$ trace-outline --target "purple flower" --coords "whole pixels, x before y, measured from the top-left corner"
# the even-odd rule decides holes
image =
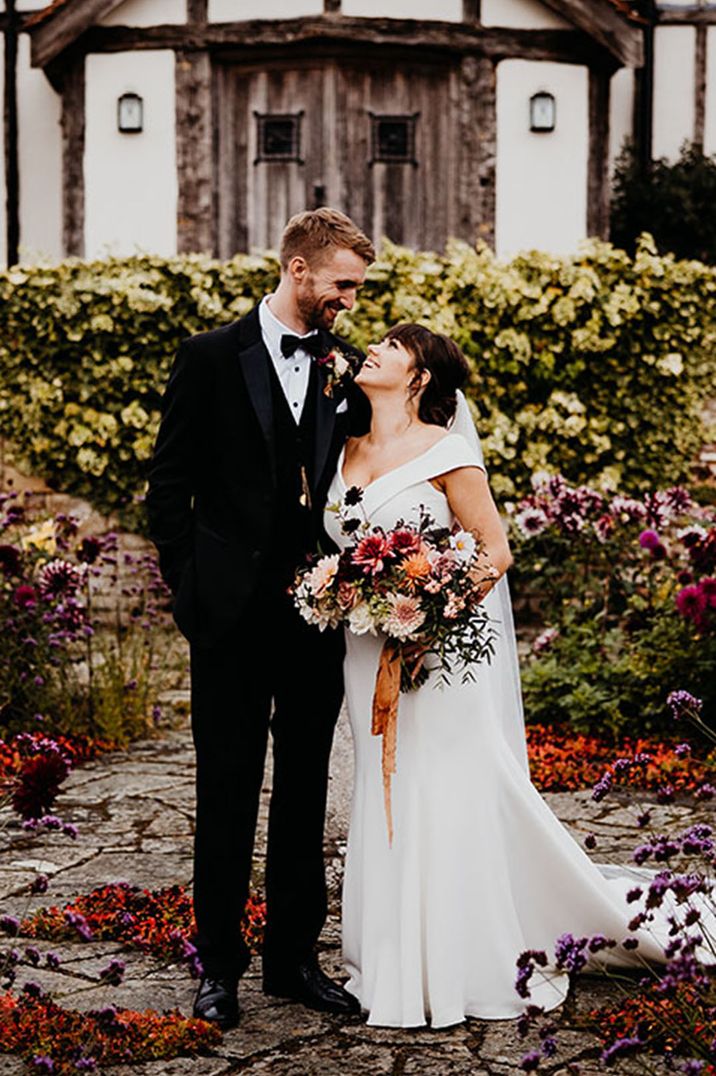
[[[593,786],[592,799],[597,802],[598,802],[605,798],[612,786],[612,775],[607,771],[599,781]]]
[[[35,1055],[33,1058],[31,1063],[37,1072],[50,1074],[55,1072],[55,1068],[53,1060],[49,1056],[43,1055]]]
[[[603,1051],[601,1055],[601,1061],[608,1067],[621,1057],[634,1052],[642,1045],[642,1040],[638,1038],[625,1038],[617,1040]]]
[[[650,824],[651,820],[651,812],[648,810],[638,816],[637,820],[637,824],[639,828],[646,828]]]
[[[0,929],[14,937],[19,933],[20,925],[20,920],[14,916],[8,915],[2,915],[0,918]]]
[[[643,890],[639,887],[634,887],[627,892],[626,899],[627,903],[632,903],[640,899],[643,894]]]
[[[716,794],[716,787],[707,782],[703,782],[695,792],[695,798],[699,800],[712,800]]]
[[[701,713],[702,701],[684,690],[671,691],[666,701],[672,712],[673,718],[677,720],[690,712],[697,714]]]
[[[644,529],[639,536],[639,543],[642,548],[648,550],[654,550],[660,543],[659,535],[653,529]]]
[[[51,951],[51,952],[46,953],[45,958],[46,963],[49,968],[56,970],[60,967],[61,962],[59,956],[55,953]]]
[[[40,894],[46,892],[48,888],[49,882],[47,875],[39,874],[33,880],[30,886],[30,892]]]
[[[39,950],[33,946],[28,946],[25,950],[25,956],[28,962],[34,966],[36,966],[40,963],[41,955]]]
[[[681,1070],[687,1076],[698,1076],[702,1073],[704,1064],[702,1061],[695,1059],[689,1059],[683,1063]]]
[[[683,758],[688,757],[691,753],[691,747],[689,743],[684,742],[679,744],[675,746],[674,751],[675,755],[679,758]]]
[[[90,1056],[86,1057],[80,1058],[75,1062],[75,1069],[82,1071],[96,1071],[96,1059]]]
[[[595,848],[597,844],[596,836],[592,832],[585,837],[583,844],[586,848],[591,850]]]
[[[117,959],[112,959],[108,965],[99,971],[99,977],[112,985],[119,985],[122,981],[125,971],[125,963]]]
[[[542,1056],[539,1051],[532,1051],[524,1055],[520,1063],[520,1069],[525,1072],[532,1072],[538,1069]]]
[[[41,997],[43,992],[41,987],[37,982],[29,981],[23,985],[22,989],[24,993],[31,997],[37,998]]]
[[[582,969],[587,962],[585,951],[588,942],[588,938],[575,939],[572,934],[566,933],[558,938],[555,944],[555,961],[558,968],[565,969],[571,974],[576,973]]]
[[[93,936],[92,930],[83,916],[66,909],[64,913],[65,920],[68,924],[75,929],[80,938],[86,941],[91,940]]]

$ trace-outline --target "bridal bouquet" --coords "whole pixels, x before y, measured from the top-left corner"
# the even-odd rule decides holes
[[[389,793],[390,775],[395,772],[396,728],[399,693],[415,689],[426,681],[430,674],[426,660],[432,654],[437,661],[438,682],[446,683],[455,671],[461,671],[463,682],[474,678],[474,666],[493,655],[496,633],[481,601],[487,581],[495,575],[475,537],[467,531],[438,526],[423,508],[417,525],[400,522],[389,532],[354,517],[346,518],[344,506],[331,506],[341,517],[343,533],[353,536],[349,545],[340,553],[323,557],[299,569],[292,591],[296,607],[305,620],[323,630],[343,624],[354,634],[381,634],[384,639],[374,692],[372,732],[383,737],[383,770],[389,829],[392,833]],[[359,504],[363,493],[355,486],[345,494],[344,504],[349,507]]]

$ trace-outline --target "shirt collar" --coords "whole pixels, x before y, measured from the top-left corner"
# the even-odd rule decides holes
[[[309,337],[315,335],[316,329],[304,334],[295,333],[277,318],[268,305],[268,300],[273,296],[265,296],[259,306],[259,318],[261,329],[268,347],[272,354],[281,354],[281,337],[286,334],[296,336],[300,338]]]

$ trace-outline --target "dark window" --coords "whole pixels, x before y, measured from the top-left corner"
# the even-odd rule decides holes
[[[408,115],[378,115],[371,113],[372,131],[372,163],[379,161],[386,162],[418,164],[415,158],[415,127],[419,113]]]
[[[301,159],[300,131],[302,112],[292,114],[265,114],[255,113],[257,124],[257,155],[254,163],[261,161],[289,161],[293,160],[303,163]]]

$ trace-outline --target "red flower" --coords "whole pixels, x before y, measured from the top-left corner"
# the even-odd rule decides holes
[[[47,813],[54,802],[62,783],[70,772],[70,764],[66,756],[56,749],[45,754],[39,753],[23,761],[12,795],[12,807],[25,819],[38,818]]]
[[[382,534],[375,533],[367,536],[360,541],[352,555],[353,562],[361,567],[366,574],[376,575],[383,570],[385,561],[393,558],[394,554],[390,541]]]
[[[413,531],[406,529],[404,530],[396,530],[392,532],[388,540],[390,548],[397,557],[416,552],[420,549],[420,537]]]

